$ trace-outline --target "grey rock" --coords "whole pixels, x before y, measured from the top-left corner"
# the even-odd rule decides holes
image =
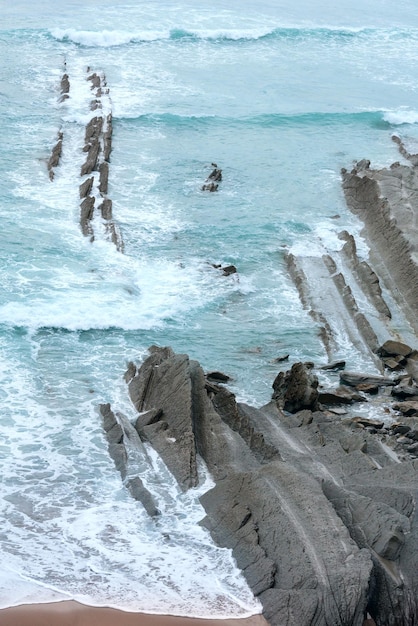
[[[111,220],[112,218],[112,200],[108,198],[105,198],[98,208],[100,211],[103,219],[107,220]]]
[[[290,371],[279,373],[273,383],[273,398],[279,407],[286,411],[294,413],[303,409],[310,409],[315,410],[318,405],[318,379],[313,373],[313,364],[309,363],[295,363],[292,367]]]
[[[412,352],[412,348],[409,346],[401,342],[393,340],[388,340],[378,349],[377,354],[382,357],[397,356],[408,357]]]
[[[416,608],[418,541],[418,523],[416,516],[418,462],[414,439],[409,438],[398,458],[394,451],[395,437],[380,437],[384,422],[363,417],[342,420],[329,412],[306,409],[293,413],[282,410],[288,387],[284,385],[285,374],[276,387],[279,396],[260,409],[238,402],[230,390],[208,380],[198,363],[167,348],[153,347],[141,367],[129,364],[126,379],[132,401],[138,412],[135,433],[155,447],[184,490],[198,482],[196,454],[204,460],[216,484],[200,498],[207,514],[202,522],[218,545],[229,548],[252,589],[262,603],[264,616],[272,626],[326,626],[362,626],[365,613],[370,612],[380,626],[391,626],[401,622],[406,601]],[[301,378],[306,377],[300,394],[290,394],[291,401],[317,389],[311,366],[294,371],[296,392]],[[105,410],[104,423],[112,438],[114,422]],[[125,440],[129,428],[120,417],[115,421],[123,427]],[[129,444],[141,447],[141,442],[129,434]],[[139,480],[133,488],[125,478],[128,489],[142,490]],[[417,430],[411,417],[411,431]]]
[[[406,416],[418,416],[418,401],[406,401],[393,404],[393,408],[401,413]]]
[[[91,177],[87,179],[79,186],[79,193],[80,199],[82,199],[90,195],[94,180],[94,177]]]
[[[376,375],[362,374],[354,372],[348,371],[344,371],[340,373],[340,379],[341,383],[346,385],[355,387],[361,384],[384,386],[394,386],[396,383],[390,378],[382,376]]]

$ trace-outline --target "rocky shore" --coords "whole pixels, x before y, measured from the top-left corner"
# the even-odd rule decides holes
[[[201,522],[218,545],[231,549],[238,565],[263,608],[263,618],[272,626],[406,626],[418,623],[418,213],[418,158],[398,135],[393,137],[403,161],[376,171],[365,158],[342,172],[342,186],[348,208],[362,221],[370,252],[368,260],[359,255],[357,239],[346,230],[340,231],[341,249],[321,256],[287,254],[287,267],[303,303],[317,326],[328,357],[327,365],[295,362],[286,370],[288,355],[277,359],[278,373],[272,385],[271,401],[259,409],[239,402],[228,388],[228,377],[219,372],[204,372],[199,363],[166,347],[151,346],[145,362],[129,363],[125,376],[127,391],[138,415],[134,423],[107,404],[98,407],[110,454],[125,486],[133,498],[142,503],[151,520],[158,519],[159,509],[142,478],[148,460],[145,441],[159,453],[183,491],[194,488],[200,481],[198,458],[203,459],[216,485],[200,498],[207,515]],[[93,94],[82,152],[86,153],[79,180],[80,231],[92,241],[98,236],[105,236],[122,252],[124,243],[113,217],[108,188],[112,130],[112,116],[106,78],[88,68],[86,79]],[[339,340],[342,333],[370,365],[370,372],[347,372]],[[65,152],[65,133],[60,129],[48,163],[49,178],[53,182]],[[223,172],[213,163],[213,170],[200,191],[217,191]],[[62,107],[71,95],[71,79],[65,72],[60,83]],[[238,270],[233,266],[214,266],[226,276]],[[324,371],[331,372],[332,385],[322,383]],[[137,450],[135,468],[130,465],[131,449]],[[369,414],[355,410],[359,405],[370,407]]]
[[[411,155],[400,138],[395,138],[405,163],[374,171],[367,160],[359,161],[351,171],[342,170],[342,183],[348,207],[360,217],[372,253],[367,261],[359,257],[354,236],[343,230],[341,250],[331,257],[288,257],[288,267],[304,303],[319,327],[330,362],[324,366],[308,363],[294,363],[287,371],[285,357],[273,385],[271,401],[259,409],[237,401],[220,372],[205,373],[199,363],[166,347],[152,346],[144,363],[130,363],[125,374],[127,391],[139,415],[133,423],[109,405],[99,406],[110,453],[130,495],[142,502],[151,519],[160,514],[139,473],[134,477],[129,466],[129,449],[136,446],[147,464],[146,441],[156,449],[184,491],[200,483],[198,458],[203,459],[216,485],[200,498],[207,515],[202,522],[218,545],[230,548],[250,587],[263,605],[263,616],[271,626],[360,626],[365,623],[385,626],[418,624],[418,350],[418,264],[417,155]],[[371,360],[372,372],[346,372],[344,360],[335,360],[341,324],[354,345]],[[334,373],[335,386],[324,388],[319,378],[325,368]],[[358,402],[373,407],[373,417],[355,412]],[[322,275],[321,295],[314,291],[315,277]]]

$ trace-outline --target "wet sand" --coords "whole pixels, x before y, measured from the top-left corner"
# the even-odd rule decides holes
[[[201,619],[127,612],[108,608],[97,608],[83,605],[73,601],[65,601],[46,604],[24,605],[0,610],[0,626],[268,626],[266,620],[260,615],[244,619]]]

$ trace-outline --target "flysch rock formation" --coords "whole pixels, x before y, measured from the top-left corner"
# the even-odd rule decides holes
[[[112,115],[110,98],[104,74],[93,72],[87,67],[87,77],[93,96],[90,102],[90,111],[94,113],[86,125],[84,143],[82,151],[87,155],[80,171],[81,182],[79,186],[80,206],[80,225],[82,233],[93,241],[98,235],[97,229],[101,229],[101,235],[114,243],[119,252],[123,252],[124,246],[120,230],[113,218],[112,209],[112,201],[108,196],[110,155],[112,147]],[[64,134],[61,129],[58,134],[58,139],[53,149],[48,162],[48,169],[50,180],[54,180],[56,169],[60,164],[64,138]],[[70,98],[70,79],[66,70],[61,79],[60,88],[60,102],[64,102]]]
[[[393,137],[406,161],[403,165],[398,162],[380,170],[371,170],[369,161],[364,159],[358,162],[351,171],[342,170],[342,186],[349,209],[359,217],[364,224],[363,235],[370,248],[369,259],[361,259],[357,251],[357,243],[353,235],[344,230],[338,235],[343,243],[340,250],[317,256],[287,254],[287,261],[289,272],[298,289],[301,300],[318,326],[318,331],[330,361],[340,357],[340,337],[345,336],[359,353],[383,373],[382,365],[376,357],[376,351],[386,340],[395,339],[410,344],[415,342],[418,329],[418,175],[416,169],[418,156],[410,153],[398,136]]]
[[[410,425],[398,424],[399,432],[372,419],[340,417],[327,411],[319,401],[318,382],[312,364],[294,364],[288,372],[279,374],[274,384],[271,402],[258,409],[239,402],[225,386],[204,373],[200,365],[183,354],[175,354],[171,348],[152,346],[148,357],[140,366],[130,363],[125,376],[130,397],[138,413],[133,423],[137,439],[126,433],[126,416],[113,414],[110,405],[100,407],[104,426],[116,465],[126,475],[126,445],[142,447],[145,441],[156,449],[183,490],[193,488],[200,480],[198,458],[203,459],[216,484],[200,498],[207,515],[202,522],[219,546],[230,548],[249,585],[262,604],[264,616],[272,626],[361,626],[369,613],[377,625],[414,624],[418,616],[418,521],[416,511],[418,476],[418,451],[412,450],[418,431],[418,417],[410,418]],[[345,382],[350,386],[369,384],[396,386],[392,379],[382,376],[370,377],[346,372]],[[158,514],[144,484],[138,497],[152,516]],[[410,451],[397,442],[398,436],[408,439]],[[401,446],[403,453],[395,452],[396,445]]]
[[[110,453],[128,491],[142,504],[152,520],[160,514],[146,483],[147,454],[145,442],[157,451],[183,491],[199,485],[202,458],[216,485],[200,498],[206,514],[202,522],[218,545],[229,548],[263,608],[263,614],[271,626],[394,626],[418,624],[418,399],[417,298],[417,182],[415,169],[418,159],[395,137],[405,164],[374,171],[367,160],[360,161],[351,172],[342,171],[343,187],[349,207],[363,220],[371,251],[368,260],[358,254],[355,238],[345,230],[340,233],[341,250],[318,257],[288,256],[288,267],[303,302],[318,326],[329,360],[328,364],[288,363],[289,354],[275,360],[281,369],[273,382],[271,402],[259,409],[239,402],[226,386],[229,378],[220,372],[204,373],[198,362],[167,347],[152,346],[144,363],[129,363],[125,376],[127,391],[138,415],[132,423],[109,405],[99,407]],[[342,332],[370,362],[372,372],[346,371],[338,340]],[[333,388],[324,388],[317,375],[325,369],[339,379]],[[357,401],[374,407],[373,416],[355,415]],[[87,198],[91,180],[85,178]],[[136,455],[134,472],[129,458]]]

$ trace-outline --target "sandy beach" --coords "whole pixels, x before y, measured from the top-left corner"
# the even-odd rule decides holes
[[[146,626],[268,626],[266,621],[260,614],[246,619],[202,619],[161,615],[152,615],[140,613],[133,613],[107,608],[97,608],[83,605],[73,601],[63,601],[54,603],[44,604],[24,605],[0,610],[0,626]]]

